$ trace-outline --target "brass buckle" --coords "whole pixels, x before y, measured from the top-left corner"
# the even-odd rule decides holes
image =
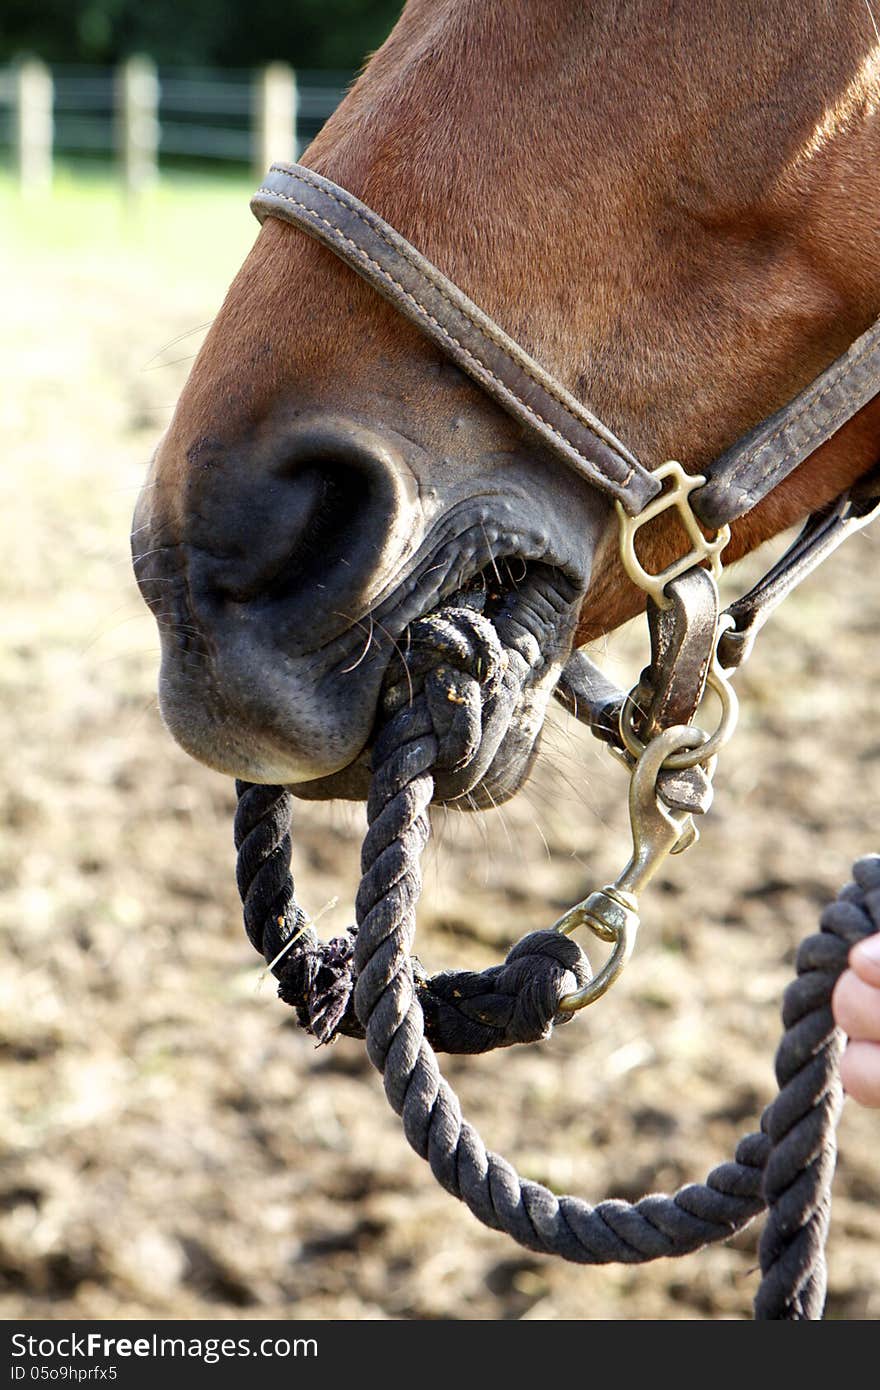
[[[689,495],[706,483],[704,475],[688,475],[679,462],[670,459],[655,470],[653,476],[659,480],[672,479],[672,487],[655,498],[636,516],[628,515],[619,501],[614,502],[620,522],[620,556],[627,574],[638,587],[648,593],[659,607],[668,608],[669,602],[664,591],[667,584],[693,567],[708,561],[716,583],[722,570],[721,555],[730,538],[730,526],[723,526],[710,540],[705,536],[690,506]],[[692,546],[686,554],[655,575],[644,569],[635,552],[635,537],[642,525],[671,508],[676,506]]]

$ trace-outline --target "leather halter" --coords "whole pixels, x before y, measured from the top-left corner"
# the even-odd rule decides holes
[[[527,425],[574,470],[616,499],[634,516],[660,491],[660,485],[607,428],[393,228],[351,194],[326,179],[300,166],[274,165],[250,204],[260,223],[269,215],[291,222],[328,247],[380,293],[516,419]]]
[[[660,490],[660,485],[613,433],[535,361],[457,287],[383,219],[346,190],[300,165],[274,164],[250,205],[260,223],[270,216],[292,223],[324,244],[398,309],[509,413],[536,433],[565,463],[598,488],[620,501],[630,515],[636,516]],[[708,482],[693,495],[692,509],[702,522],[716,530],[747,512],[880,392],[880,318],[850,348],[786,406],[737,441],[704,470]]]
[[[298,165],[275,164],[250,204],[259,222],[271,216],[293,224],[332,250],[570,468],[616,501],[630,518],[638,518],[662,491],[662,485],[605,426],[387,222],[350,193],[317,173]],[[692,514],[707,528],[716,532],[752,508],[880,392],[880,318],[852,346],[788,404],[738,440],[702,472],[706,480],[688,499]],[[647,737],[666,722],[689,723],[700,700],[707,675],[708,648],[704,632],[718,621],[717,589],[697,578],[666,586],[672,609],[667,619],[648,601],[653,657],[639,688],[642,705],[641,727]],[[809,518],[800,536],[766,576],[728,609],[719,628],[718,659],[730,671],[750,655],[755,635],[779,602],[847,537],[880,514],[880,477],[876,471],[826,509]],[[600,737],[621,747],[620,716],[628,699],[582,651],[574,651],[561,674],[554,694]]]

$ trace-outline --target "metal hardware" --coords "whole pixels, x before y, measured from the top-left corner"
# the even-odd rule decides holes
[[[678,461],[670,460],[658,467],[653,475],[657,480],[672,479],[672,487],[650,502],[635,516],[629,516],[619,501],[614,502],[620,521],[620,555],[627,574],[638,587],[648,593],[661,608],[669,607],[669,600],[664,592],[666,585],[695,566],[709,560],[712,574],[717,580],[721,572],[721,554],[731,537],[728,525],[720,528],[711,540],[705,536],[692,510],[689,495],[706,484],[704,475],[688,475]],[[693,547],[685,555],[654,576],[644,569],[635,552],[635,536],[642,525],[675,506]]]
[[[633,727],[645,744],[664,728],[676,724],[687,725],[692,723],[704,694],[707,674],[716,645],[720,603],[717,583],[709,569],[694,565],[690,570],[667,583],[664,594],[669,606],[661,609],[650,597],[647,602],[647,617],[650,641],[649,663],[639,677],[637,695],[638,720]]]
[[[559,1009],[571,1013],[601,998],[620,975],[632,953],[640,923],[638,896],[668,855],[682,852],[699,838],[692,811],[700,798],[693,798],[692,809],[676,808],[664,800],[659,782],[664,773],[702,767],[710,788],[717,754],[731,736],[736,723],[739,703],[718,657],[718,642],[731,624],[727,616],[704,627],[702,655],[694,664],[695,685],[686,708],[695,709],[703,690],[705,666],[711,651],[711,662],[704,684],[716,693],[721,707],[719,722],[711,734],[691,724],[677,723],[663,729],[647,742],[637,732],[637,721],[645,716],[638,703],[644,687],[639,683],[621,704],[619,718],[620,754],[631,769],[629,804],[633,846],[631,858],[618,878],[570,909],[555,924],[555,929],[568,935],[582,925],[613,946],[608,960],[586,986],[562,998]],[[707,580],[717,616],[717,581],[721,572],[721,553],[729,540],[729,528],[723,527],[712,540],[705,537],[691,509],[688,495],[704,484],[704,478],[686,474],[679,463],[670,461],[656,471],[656,477],[673,479],[671,489],[652,502],[635,518],[629,517],[618,503],[621,557],[629,577],[653,599],[658,608],[671,609],[675,595],[665,593],[665,588],[708,560],[710,570]],[[689,553],[656,575],[649,574],[636,557],[634,541],[639,526],[675,505],[693,545]],[[674,675],[675,657],[683,639],[674,628],[662,634]],[[652,655],[656,662],[661,629],[652,630]],[[679,604],[683,615],[688,616],[687,605]],[[702,795],[702,801],[707,807],[711,796]]]
[[[721,748],[728,742],[735,728],[738,716],[739,704],[735,691],[715,655],[705,683],[719,698],[721,713],[717,727],[710,735],[695,726],[690,726],[700,739],[697,744],[669,756],[665,763],[666,769],[677,770],[690,768],[716,757]],[[635,731],[635,719],[638,714],[633,691],[629,694],[620,711],[620,734],[627,751],[635,758],[640,758],[648,747]],[[721,630],[726,632],[728,624],[724,624]]]
[[[640,756],[632,773],[629,792],[629,805],[633,850],[629,861],[617,879],[570,909],[554,925],[554,929],[568,935],[581,926],[586,926],[602,940],[613,943],[612,953],[601,969],[585,987],[564,997],[559,1006],[561,1011],[568,1012],[579,1010],[602,996],[617,979],[631,956],[640,923],[638,896],[669,854],[683,850],[698,837],[690,814],[672,811],[662,803],[657,790],[657,778],[669,759],[687,749],[698,750],[705,741],[705,734],[693,727],[678,725],[665,730],[649,743]]]

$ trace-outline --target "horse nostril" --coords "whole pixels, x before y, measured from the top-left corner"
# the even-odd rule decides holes
[[[193,498],[197,547],[204,553],[200,567],[204,594],[211,592],[230,602],[272,609],[272,619],[299,641],[309,636],[324,642],[365,610],[412,537],[414,482],[410,471],[384,439],[351,422],[322,420],[273,440],[265,451],[213,475]]]
[[[358,561],[360,548],[370,529],[371,480],[365,473],[350,465],[338,462],[334,465],[313,465],[300,469],[285,482],[283,503],[288,551],[275,570],[264,573],[260,587],[267,598],[290,593],[296,589],[323,588],[338,569],[352,568]],[[376,518],[372,525],[378,526],[382,523]]]

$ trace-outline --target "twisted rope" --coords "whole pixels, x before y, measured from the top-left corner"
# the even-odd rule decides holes
[[[252,944],[271,967],[279,982],[279,996],[296,1010],[300,1024],[322,1044],[341,1034],[364,1039],[365,1031],[354,1010],[355,928],[328,942],[320,941],[295,899],[290,864],[290,826],[292,799],[283,787],[239,783],[235,828],[238,884],[243,903],[245,928]],[[473,1054],[547,1038],[555,1022],[566,1023],[572,1015],[558,1013],[560,999],[590,981],[589,962],[575,942],[551,930],[529,934],[512,947],[504,963],[481,972],[445,971],[428,978],[416,956],[411,962],[427,1036],[436,1051]]]
[[[357,929],[327,945],[319,943],[296,904],[290,875],[289,798],[283,789],[239,785],[236,843],[247,934],[280,976],[280,990],[320,1040],[359,1028],[410,1144],[430,1165],[436,1179],[488,1226],[505,1232],[524,1247],[581,1264],[635,1263],[684,1254],[733,1235],[767,1205],[770,1210],[760,1249],[762,1281],[755,1305],[756,1318],[820,1318],[827,1284],[824,1257],[840,1098],[838,1071],[840,1040],[831,1015],[830,996],[853,943],[880,925],[880,857],[858,861],[853,882],[823,914],[820,933],[803,942],[783,1007],[785,1033],[776,1059],[779,1094],[763,1113],[760,1130],[741,1139],[733,1160],[712,1170],[704,1184],[689,1184],[672,1195],[652,1194],[635,1203],[604,1201],[595,1206],[521,1178],[506,1160],[486,1149],[440,1072],[432,1041],[465,1052],[520,1040],[506,1019],[528,1017],[524,1035],[547,1037],[572,978],[584,978],[583,957],[564,950],[574,944],[552,932],[534,933],[513,949],[502,968],[427,979],[411,953],[421,886],[420,859],[429,835],[428,808],[435,790],[434,774],[463,766],[480,746],[480,715],[496,696],[504,669],[493,650],[492,625],[472,612],[449,611],[422,622],[412,693],[402,702],[399,682],[391,688],[387,720],[376,738],[361,882],[356,901]],[[444,658],[449,656],[449,626],[465,631],[455,647],[456,666],[423,660],[433,621],[442,623]],[[466,1046],[468,1013],[480,1015],[474,1048]],[[519,1011],[510,1001],[531,993],[529,1005]],[[533,968],[542,978],[530,988]]]
[[[853,879],[821,914],[820,931],[801,942],[796,959],[797,976],[784,993],[782,1013],[785,1032],[776,1053],[775,1066],[779,1094],[762,1116],[762,1127],[772,1144],[765,1168],[763,1189],[769,1212],[760,1243],[762,1281],[755,1303],[756,1318],[769,1319],[814,1319],[822,1316],[827,1280],[824,1250],[830,1216],[831,1186],[836,1158],[836,1128],[842,1103],[839,1067],[843,1038],[834,1023],[830,1002],[834,986],[847,965],[849,951],[856,942],[880,929],[880,855],[860,858],[853,866]]]

